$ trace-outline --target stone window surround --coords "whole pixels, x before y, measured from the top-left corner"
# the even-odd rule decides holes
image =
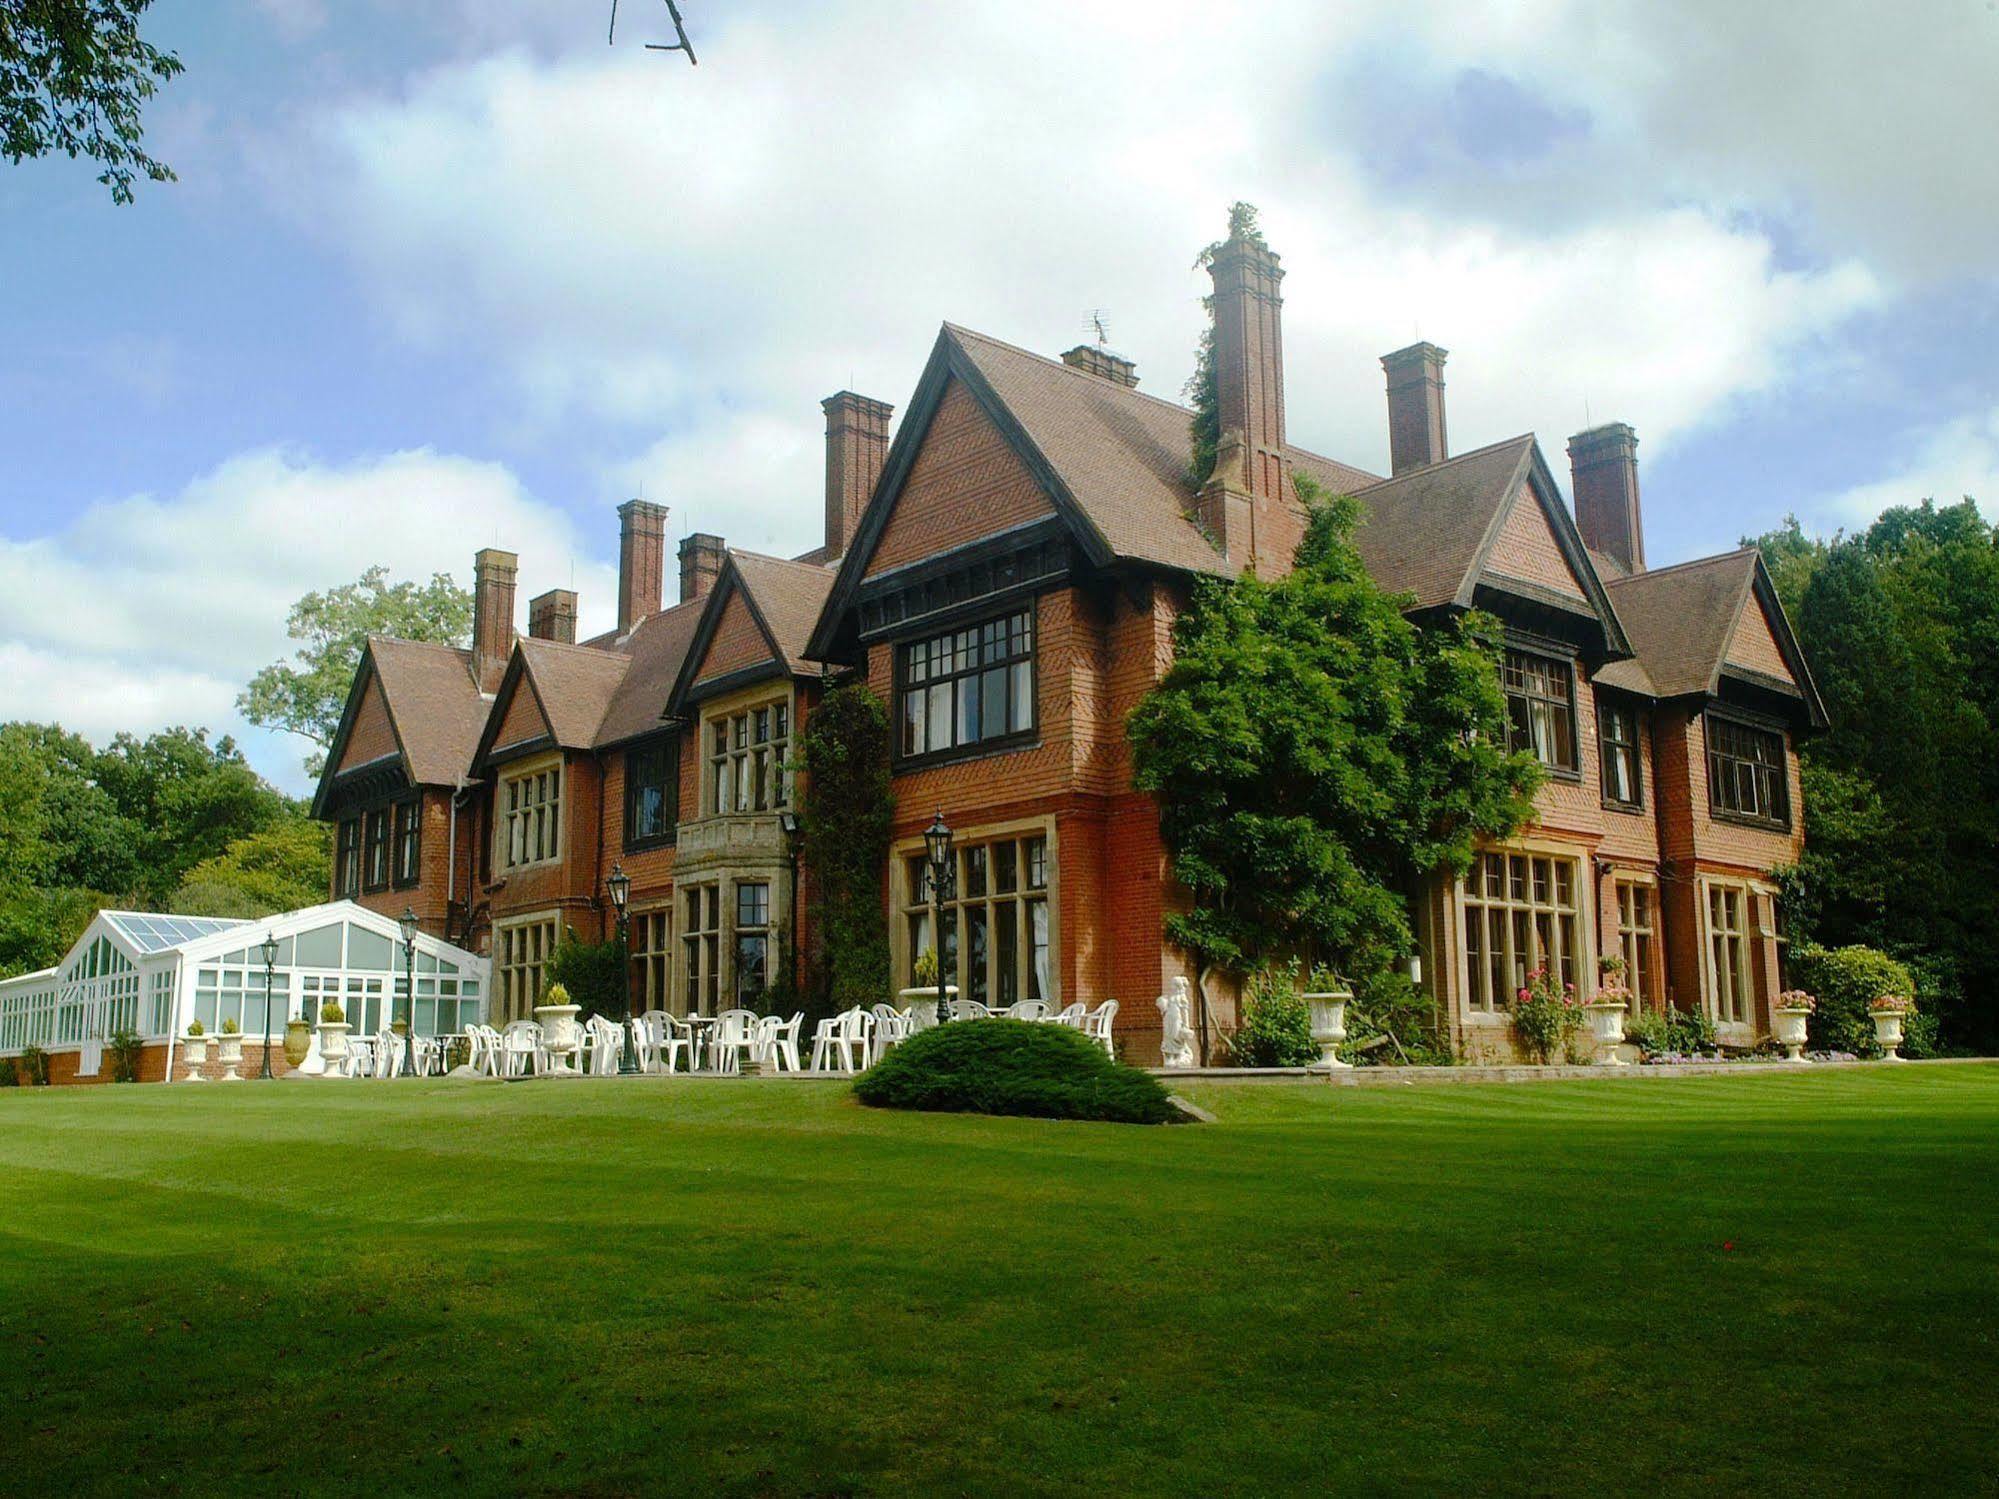
[[[559,864],[564,856],[566,841],[562,824],[567,791],[565,758],[559,749],[509,762],[500,772],[495,785],[493,801],[492,867],[503,876],[517,871]],[[556,778],[554,792],[547,803],[552,817],[551,850],[538,859],[509,862],[509,816],[506,803],[510,786],[542,772],[552,772]]]
[[[1066,993],[1062,963],[1063,897],[1059,834],[1056,817],[1046,815],[959,826],[946,807],[943,811],[954,832],[954,849],[972,844],[1038,835],[1046,839],[1047,891],[1050,957],[1046,1001],[1054,1008],[1090,996]],[[908,878],[909,857],[925,852],[925,841],[920,831],[892,842],[889,857],[889,909],[898,919],[913,901]],[[905,943],[892,928],[890,936],[893,987],[899,991],[911,986],[912,958]]]
[[[507,975],[516,969],[544,969],[547,957],[562,940],[565,931],[560,908],[550,908],[511,915],[494,923],[491,934],[490,1016],[498,1028],[515,1019],[533,1019],[533,1007],[542,999],[539,990],[531,997],[531,1002],[517,1012],[508,1011],[509,983]],[[541,952],[541,962],[510,965],[504,963],[507,933],[542,925],[553,930]]]
[[[1700,1002],[1704,1013],[1716,1023],[1718,1036],[1725,1045],[1752,1045],[1759,1032],[1758,1014],[1767,1000],[1771,974],[1765,973],[1759,982],[1757,944],[1776,936],[1775,926],[1765,925],[1765,912],[1774,917],[1778,891],[1769,882],[1752,877],[1705,872],[1697,876],[1701,987]],[[1715,968],[1709,891],[1716,887],[1740,891],[1743,897],[1743,941],[1747,978],[1745,1018],[1740,1022],[1721,1019],[1719,1007],[1719,976]]]
[[[1588,845],[1532,836],[1515,839],[1503,844],[1481,845],[1478,852],[1515,853],[1565,859],[1575,865],[1575,882],[1572,893],[1576,904],[1577,940],[1576,974],[1579,987],[1596,972],[1598,918],[1584,884],[1593,863]],[[1458,1026],[1466,1030],[1490,1031],[1510,1029],[1511,1015],[1501,1004],[1490,1010],[1472,1009],[1469,955],[1464,940],[1465,880],[1452,881],[1447,911],[1453,925],[1456,959],[1454,966],[1455,989],[1447,1009]]]

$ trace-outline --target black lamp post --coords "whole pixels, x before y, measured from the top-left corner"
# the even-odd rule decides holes
[[[796,811],[786,807],[779,813],[779,820],[785,843],[789,866],[788,922],[785,949],[788,976],[795,981],[797,977],[798,961],[799,870],[802,847],[802,823]]]
[[[932,824],[924,833],[932,887],[933,923],[933,948],[937,961],[937,1020],[940,1025],[948,1023],[951,1017],[946,997],[946,971],[944,960],[943,920],[946,883],[951,874],[953,832],[942,818],[940,807]]]
[[[406,1029],[405,1033],[406,1069],[413,1078],[416,1074],[414,1003],[415,997],[414,972],[415,939],[418,928],[418,919],[412,907],[407,906],[399,921],[406,963]]]
[[[631,1007],[629,960],[625,949],[627,937],[627,909],[632,881],[622,870],[621,863],[614,861],[612,870],[606,881],[606,890],[615,918],[617,944],[619,949],[622,985],[626,1002],[626,1023],[622,1025],[623,1039],[619,1070],[622,1075],[635,1074],[638,1070],[630,1023]]]
[[[271,1043],[271,1008],[274,968],[279,945],[273,933],[268,933],[260,947],[265,969],[265,1006],[263,1058],[259,1076],[263,1079],[269,1079],[273,1077],[270,1059]]]

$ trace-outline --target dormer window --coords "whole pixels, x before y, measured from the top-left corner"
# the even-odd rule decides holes
[[[1517,649],[1506,650],[1502,675],[1509,716],[1508,750],[1527,750],[1549,768],[1574,775],[1577,767],[1573,665],[1569,661]]]
[[[788,801],[786,762],[789,736],[789,704],[780,700],[710,719],[708,723],[709,808],[716,816],[761,813],[784,808]]]
[[[496,835],[502,869],[511,869],[551,862],[561,857],[562,764],[558,761],[544,762],[502,776],[498,792],[499,820]]]

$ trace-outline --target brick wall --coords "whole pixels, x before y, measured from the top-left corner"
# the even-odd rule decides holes
[[[1539,584],[1581,599],[1582,588],[1559,550],[1546,515],[1536,501],[1530,487],[1522,487],[1501,527],[1486,565],[1492,571]]]
[[[379,680],[371,676],[352,724],[340,764],[340,770],[362,765],[397,751],[398,745]]]
[[[758,626],[740,589],[732,587],[722,606],[708,649],[696,673],[695,680],[705,680],[772,660],[770,646]]]
[[[500,727],[493,741],[496,750],[533,740],[550,732],[525,672],[516,680]]]
[[[1752,595],[1746,605],[1724,654],[1725,660],[1786,681],[1794,681],[1793,676],[1779,649],[1769,620],[1759,600]]]

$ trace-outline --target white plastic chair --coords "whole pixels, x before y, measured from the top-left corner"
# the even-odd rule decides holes
[[[691,1073],[699,1070],[702,1062],[702,1027],[695,1025],[691,1017],[667,1017],[673,1043],[685,1048],[687,1060],[686,1070]]]
[[[766,1020],[763,1058],[774,1070],[796,1072],[802,1070],[799,1049],[799,1036],[804,1016],[800,1010],[787,1021],[779,1022],[773,1016]]]
[[[626,1020],[622,1028],[629,1036],[638,1070],[642,1073],[650,1073],[654,1071],[657,1058],[657,1050],[649,1028],[642,1017],[634,1016]]]
[[[710,1046],[711,1062],[716,1070],[725,1073],[739,1073],[744,1058],[755,1059],[759,1055],[757,1039],[759,1016],[752,1011],[738,1008],[723,1011],[718,1016]]]
[[[538,1075],[545,1070],[547,1054],[543,1046],[542,1028],[537,1022],[523,1019],[510,1022],[501,1036],[501,1076],[509,1079]]]
[[[375,1039],[374,1058],[374,1077],[390,1079],[403,1075],[405,1068],[404,1039],[388,1028],[378,1033]]]
[[[601,1016],[592,1016],[585,1029],[585,1040],[588,1045],[586,1075],[596,1077],[617,1076],[621,1066],[625,1035],[624,1026]]]
[[[1105,1001],[1085,1016],[1082,1028],[1085,1034],[1100,1044],[1109,1056],[1115,1057],[1115,1052],[1112,1025],[1120,1003],[1114,999]]]
[[[692,1071],[692,1041],[673,1023],[673,1017],[663,1011],[651,1011],[641,1018],[651,1038],[656,1069],[669,1074],[674,1071],[676,1057],[682,1060],[682,1071]]]
[[[1088,1010],[1084,1003],[1076,1001],[1051,1017],[1052,1022],[1083,1030]]]
[[[911,1034],[909,1015],[883,1003],[873,1006],[874,1038],[872,1060],[879,1061],[889,1049],[906,1039]]]
[[[950,1009],[953,1020],[981,1019],[991,1018],[992,1011],[983,1003],[968,999],[958,999],[950,1002]]]
[[[420,1036],[415,1037],[415,1045],[417,1076],[426,1077],[433,1075],[442,1070],[437,1066],[442,1047],[437,1039]]]
[[[374,1068],[374,1040],[365,1036],[351,1036],[348,1042],[348,1048],[344,1064],[344,1075],[351,1078],[362,1078],[372,1076]]]
[[[1042,1000],[1021,1000],[1010,1006],[1004,1011],[1005,1017],[1032,1022],[1038,1022],[1048,1018],[1050,1011],[1048,1004]]]
[[[866,1068],[869,1063],[875,1027],[875,1016],[857,1007],[821,1021],[815,1033],[811,1069],[815,1072],[836,1072],[849,1075]]]

